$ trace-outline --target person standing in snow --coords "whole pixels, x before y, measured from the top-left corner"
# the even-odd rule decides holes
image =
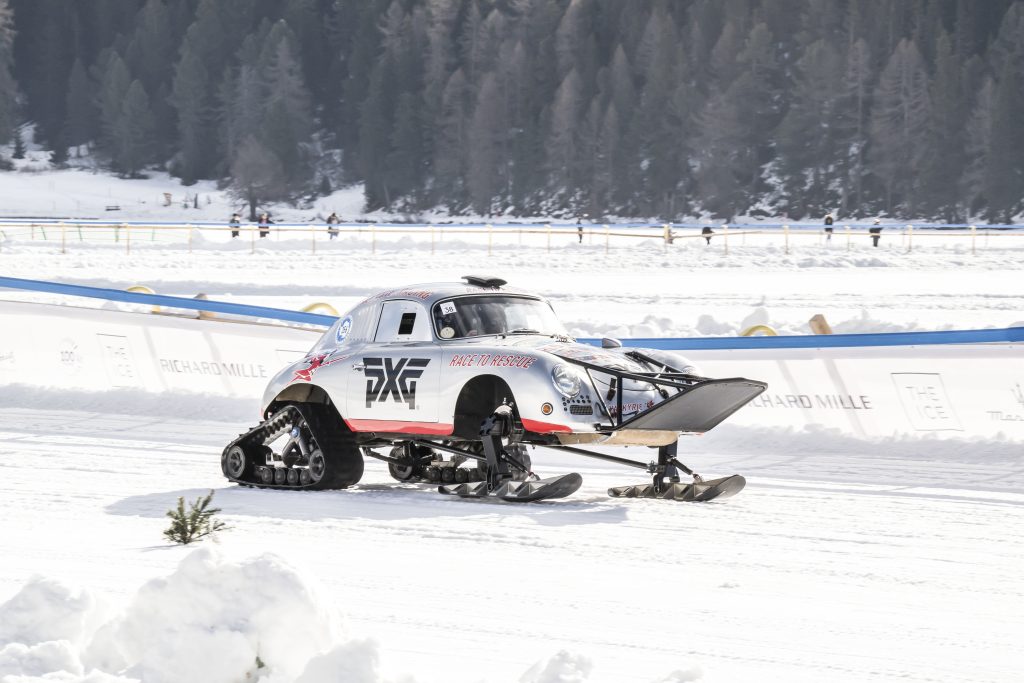
[[[879,218],[875,218],[872,226],[869,231],[874,247],[877,247],[879,242],[881,232],[883,228],[880,224],[881,222]]]
[[[826,242],[831,241],[833,233],[833,229],[834,219],[832,213],[827,213],[825,216],[824,221],[826,237]]]
[[[240,224],[241,216],[236,212],[232,214],[229,224],[231,230],[231,234],[232,238],[236,238],[239,236]]]
[[[265,212],[260,214],[258,228],[259,226],[259,234],[260,238],[264,238],[268,236],[270,232],[270,226],[273,222],[270,218],[268,213]]]
[[[331,240],[335,239],[339,233],[339,230],[336,224],[340,223],[340,219],[335,212],[332,212],[326,220],[328,233]]]
[[[706,239],[706,245],[710,245],[711,239],[714,234],[714,232],[711,227],[704,227],[701,232],[702,236]]]

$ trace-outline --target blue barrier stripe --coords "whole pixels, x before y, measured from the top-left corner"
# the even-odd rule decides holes
[[[622,339],[623,345],[666,350],[716,350],[857,347],[914,346],[922,345],[1024,342],[1024,326],[1012,328],[894,333],[733,337],[667,338],[644,338]],[[578,341],[599,346],[601,340],[587,338]]]
[[[275,308],[171,296],[129,292],[120,290],[5,277],[0,277],[0,287],[69,295],[145,305],[158,305],[166,307],[223,313],[323,326],[331,326],[337,319],[333,316]]]
[[[624,345],[666,350],[702,350],[811,348],[907,346],[946,344],[992,343],[1024,342],[1024,327],[992,329],[862,334],[762,336],[742,337],[658,338],[635,338],[622,340]],[[0,277],[0,287],[95,298],[121,302],[224,313],[330,327],[337,319],[333,316],[251,305],[130,292],[120,290],[6,277]],[[602,340],[595,338],[580,338],[579,342],[600,346]]]

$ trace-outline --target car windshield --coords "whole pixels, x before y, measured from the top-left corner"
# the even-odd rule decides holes
[[[433,314],[436,333],[442,339],[450,339],[492,335],[536,333],[550,335],[567,335],[566,330],[547,303],[540,300],[524,297],[501,295],[484,295],[455,298],[438,302],[433,309]]]

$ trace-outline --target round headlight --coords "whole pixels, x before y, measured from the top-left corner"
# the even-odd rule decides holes
[[[555,388],[564,396],[568,398],[572,398],[578,395],[580,391],[581,383],[579,375],[571,368],[562,364],[558,364],[552,370],[552,380]]]

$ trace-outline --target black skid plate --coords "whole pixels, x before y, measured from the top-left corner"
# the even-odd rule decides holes
[[[609,496],[624,498],[658,498],[672,500],[695,502],[706,502],[714,499],[730,497],[738,493],[744,488],[746,481],[741,475],[732,475],[727,477],[711,480],[686,484],[680,483],[669,484],[660,492],[656,490],[653,484],[649,484],[615,487],[608,490]]]
[[[443,485],[438,488],[439,493],[467,498],[478,498],[495,497],[508,502],[530,502],[565,497],[575,492],[582,485],[582,478],[577,472],[564,475],[531,481],[507,481],[493,491],[487,491],[487,482],[477,482]]]
[[[634,416],[620,425],[615,429],[660,430],[703,433],[708,431],[723,421],[766,389],[767,385],[762,382],[741,378],[705,380]]]

